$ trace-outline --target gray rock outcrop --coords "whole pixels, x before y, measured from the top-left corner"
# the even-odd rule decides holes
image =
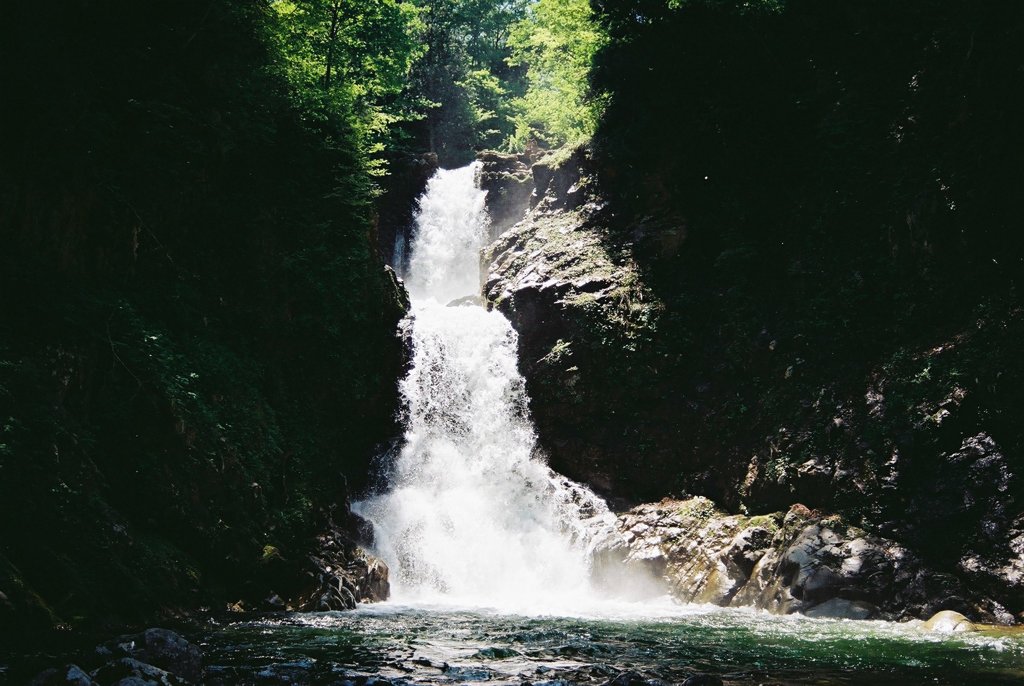
[[[974,620],[1010,624],[1024,620],[1024,530],[1019,431],[1012,419],[1019,397],[1013,377],[1023,320],[1019,312],[976,319],[968,326],[952,327],[941,342],[907,333],[867,355],[833,330],[848,302],[825,295],[808,311],[806,298],[779,291],[762,296],[759,283],[779,267],[752,244],[736,243],[727,226],[696,225],[692,218],[660,206],[638,207],[621,190],[623,177],[651,181],[654,194],[673,192],[662,181],[617,165],[613,158],[581,148],[549,155],[531,165],[534,191],[524,218],[506,229],[483,252],[485,298],[513,322],[540,446],[555,470],[591,487],[619,510],[681,493],[707,495],[730,512],[783,513],[799,502],[821,513],[842,513],[842,520],[815,513],[816,522],[777,540],[777,531],[753,529],[738,541],[716,539],[748,528],[722,514],[713,517],[719,530],[691,530],[688,535],[706,539],[712,551],[668,561],[658,545],[644,549],[643,566],[691,567],[696,579],[676,589],[680,597],[845,617],[898,616],[926,618],[941,610],[958,611]],[[799,260],[779,283],[799,283],[804,276]],[[607,549],[601,566],[610,569],[617,553]],[[858,271],[851,282],[856,293],[864,286]]]
[[[390,595],[389,569],[384,562],[360,549],[345,552],[334,546],[326,546],[318,555],[310,556],[311,568],[310,577],[316,581],[310,589],[301,595],[294,606],[301,611],[327,611],[355,609],[357,603],[385,601]]]
[[[150,628],[139,634],[120,636],[97,647],[96,655],[108,661],[130,660],[131,664],[119,662],[116,671],[125,671],[124,676],[130,676],[127,672],[145,670],[137,665],[144,663],[189,682],[200,683],[202,676],[202,653],[200,649],[175,632],[161,628]]]
[[[534,192],[534,181],[527,156],[504,154],[493,151],[484,151],[477,156],[481,164],[478,181],[481,189],[487,191],[486,205],[490,219],[490,236],[492,240],[509,228],[523,219]]]
[[[618,529],[625,547],[617,552],[626,565],[641,563],[649,569],[661,569],[672,595],[682,601],[731,607],[750,606],[781,614],[800,612],[812,617],[859,619],[883,618],[892,619],[924,618],[948,606],[966,607],[973,617],[986,621],[1001,621],[1001,608],[954,581],[931,572],[919,557],[894,541],[876,536],[844,522],[842,517],[821,515],[797,504],[787,512],[761,516],[727,515],[704,497],[642,505],[619,516]]]
[[[621,459],[647,424],[630,422],[631,429],[624,432],[615,413],[620,407],[635,406],[648,390],[634,382],[649,372],[637,369],[646,362],[638,352],[650,343],[661,305],[644,286],[636,266],[625,254],[609,249],[599,202],[595,201],[586,171],[587,153],[582,147],[561,160],[535,162],[531,170],[536,191],[531,199],[532,207],[523,220],[504,231],[482,253],[485,270],[484,297],[508,317],[518,332],[520,365],[526,378],[541,442],[555,470],[589,485],[606,496],[648,494],[637,486],[668,475],[669,458],[647,460],[645,473],[620,468]],[[671,452],[671,441],[664,441],[665,450]]]
[[[389,570],[385,562],[366,552],[360,543],[370,544],[373,535],[368,522],[350,512],[346,505],[343,523],[339,524],[329,519],[327,526],[316,538],[310,554],[296,560],[286,559],[278,550],[268,547],[264,553],[264,576],[263,587],[278,590],[285,597],[273,596],[274,601],[265,600],[262,609],[273,611],[285,610],[314,612],[352,610],[359,603],[369,603],[387,600],[390,594]],[[239,611],[250,609],[242,602],[228,609]]]

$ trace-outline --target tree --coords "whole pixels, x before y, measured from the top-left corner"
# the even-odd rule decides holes
[[[513,27],[525,16],[529,0],[416,0],[423,13],[424,24],[421,39],[427,52],[413,69],[413,90],[420,98],[426,113],[421,139],[423,144],[439,154],[443,164],[461,164],[471,159],[473,149],[480,146],[499,147],[513,133],[515,113],[510,103],[525,91],[524,69],[509,62],[511,54],[508,42]]]
[[[602,108],[602,98],[593,94],[589,86],[589,77],[593,58],[604,42],[604,36],[594,20],[589,0],[539,0],[532,7],[528,17],[515,26],[509,40],[512,54],[511,64],[526,67],[528,84],[525,94],[515,102],[518,111],[513,146],[520,147],[533,139],[549,147],[570,144],[588,138],[594,133]]]
[[[418,41],[421,25],[418,8],[413,4],[396,0],[275,0],[272,5],[279,19],[274,37],[289,84],[300,108],[321,118],[322,122],[342,135],[347,132],[354,136],[368,160],[386,148],[393,124],[412,117],[412,107],[403,97],[411,68],[423,51]]]

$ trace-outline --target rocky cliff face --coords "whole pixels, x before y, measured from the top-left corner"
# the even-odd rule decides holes
[[[490,221],[490,236],[492,240],[509,228],[522,220],[534,194],[535,185],[530,166],[532,161],[529,155],[515,155],[498,153],[493,151],[486,151],[479,154],[477,158],[481,163],[479,182],[480,188],[488,192],[487,204]]]
[[[633,508],[619,517],[618,528],[624,543],[619,551],[626,565],[641,564],[663,576],[674,596],[684,601],[736,607],[749,606],[781,614],[800,612],[812,617],[908,619],[930,617],[942,610],[954,610],[987,622],[1014,623],[1014,618],[1004,607],[959,578],[932,570],[919,555],[897,542],[870,533],[845,521],[841,516],[811,511],[799,504],[786,511],[757,516],[727,515],[706,499],[699,497],[683,501],[666,500]]]
[[[708,250],[707,237],[675,214],[626,212],[601,189],[620,173],[583,148],[553,164],[540,161],[531,168],[537,190],[526,218],[500,235],[485,251],[487,300],[508,315],[520,335],[521,361],[542,446],[556,470],[590,485],[622,508],[667,496],[704,495],[738,515],[680,522],[657,507],[630,520],[652,531],[663,558],[679,597],[729,604],[752,604],[778,610],[921,616],[944,608],[1005,623],[1024,610],[1020,445],[1021,432],[1009,421],[1020,394],[1009,380],[1023,377],[1012,342],[1024,332],[1021,310],[997,298],[970,319],[951,318],[940,335],[901,328],[884,346],[858,344],[873,307],[851,311],[842,293],[818,295],[812,316],[774,281],[752,281],[753,262],[741,247],[720,246],[713,265],[692,262]],[[736,536],[747,530],[769,554],[756,570]],[[783,526],[787,511],[797,504],[820,513]],[[776,523],[762,531],[749,525],[752,514]],[[796,557],[822,572],[797,571]],[[829,328],[844,317],[861,317],[865,320]],[[852,569],[873,568],[875,582]],[[710,280],[688,278],[687,269]]]
[[[536,190],[528,217],[504,232],[483,253],[487,274],[483,295],[507,316],[520,334],[520,361],[528,383],[534,418],[554,469],[594,487],[607,497],[643,499],[662,495],[649,485],[671,477],[666,470],[667,453],[651,444],[658,457],[646,460],[643,470],[622,469],[650,424],[669,421],[669,417],[651,416],[637,425],[616,413],[639,405],[647,391],[642,380],[650,373],[642,350],[651,345],[661,305],[643,284],[635,262],[608,238],[604,210],[586,178],[587,152],[580,149],[562,163],[538,162],[531,167]],[[660,444],[671,453],[673,440]]]
[[[383,178],[382,197],[377,200],[376,236],[378,249],[384,262],[392,266],[398,274],[403,274],[407,265],[418,198],[423,192],[429,179],[439,167],[436,154],[426,153],[421,155],[394,155],[389,161],[389,175]]]

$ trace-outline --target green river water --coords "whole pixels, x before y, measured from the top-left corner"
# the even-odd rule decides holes
[[[658,608],[646,617],[634,610],[575,617],[518,616],[448,607],[382,604],[347,613],[290,614],[216,626],[204,637],[208,684],[332,683],[365,685],[381,678],[396,684],[448,684],[488,682],[498,684],[602,684],[630,669],[648,679],[677,684],[697,673],[718,675],[726,684],[812,684],[817,685],[1024,684],[1024,639],[1012,635],[930,634],[911,624],[781,617],[750,611],[695,607]]]

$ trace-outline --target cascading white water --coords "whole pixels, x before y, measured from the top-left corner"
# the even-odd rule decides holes
[[[485,238],[488,221],[485,204],[486,193],[476,187],[475,179],[479,164],[475,163],[465,167],[453,170],[439,170],[429,181],[425,192],[419,201],[419,209],[416,215],[407,278],[407,285],[413,302],[424,303],[431,301],[444,305],[456,298],[478,294],[480,290],[480,260],[479,253]]]
[[[356,504],[355,509],[375,525],[376,551],[391,566],[394,597],[401,600],[431,600],[515,610],[577,606],[592,598],[587,548],[595,528],[610,517],[604,502],[588,490],[556,475],[535,456],[535,435],[528,413],[524,381],[517,368],[517,335],[502,314],[474,305],[448,305],[451,301],[480,292],[479,250],[486,235],[485,193],[475,187],[476,164],[457,170],[440,170],[430,182],[420,202],[407,278],[413,306],[405,325],[412,341],[413,363],[400,388],[405,406],[405,443],[392,466],[387,493]]]

